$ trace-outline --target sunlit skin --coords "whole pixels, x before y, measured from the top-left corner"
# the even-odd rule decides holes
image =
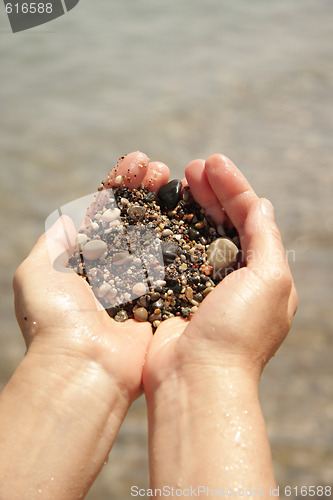
[[[271,205],[258,198],[242,175],[230,161],[221,155],[213,155],[205,161],[196,160],[188,165],[183,185],[188,183],[195,198],[218,224],[225,221],[225,211],[239,232],[244,256],[251,256],[247,265],[228,276],[202,303],[190,322],[177,318],[164,321],[153,336],[150,324],[130,320],[119,324],[97,308],[95,298],[86,282],[75,274],[56,271],[52,266],[46,240],[51,241],[56,254],[63,256],[60,265],[65,266],[74,247],[76,235],[72,222],[66,216],[41,238],[16,273],[14,281],[16,315],[27,345],[27,353],[0,397],[0,497],[21,500],[33,498],[67,500],[83,498],[106,460],[121,424],[131,403],[144,387],[148,406],[150,467],[152,487],[158,487],[164,484],[187,486],[201,482],[213,486],[268,488],[274,481],[267,437],[257,397],[257,387],[261,372],[286,335],[297,306],[297,297],[273,215],[262,213],[263,205],[269,211]],[[162,163],[152,162],[142,153],[134,152],[120,160],[105,181],[104,188],[120,181],[133,188],[143,184],[155,191],[169,180],[169,168]],[[223,432],[217,433],[219,423]]]

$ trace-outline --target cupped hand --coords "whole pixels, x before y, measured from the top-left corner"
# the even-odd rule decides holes
[[[131,320],[121,323],[114,321],[98,303],[89,285],[81,277],[65,268],[69,257],[73,251],[76,239],[76,230],[70,218],[64,216],[56,222],[52,228],[40,238],[28,257],[19,267],[14,278],[15,306],[16,315],[29,351],[45,353],[57,356],[62,355],[71,358],[92,360],[113,377],[119,386],[129,392],[131,397],[135,396],[141,385],[142,369],[147,348],[152,336],[152,329],[150,323],[141,323]],[[126,185],[133,188],[137,187],[142,183],[153,191],[157,191],[159,187],[167,182],[169,177],[169,170],[163,163],[152,162],[142,153],[136,152],[125,156],[109,174],[104,184],[105,188],[113,186],[117,176],[121,175]],[[52,256],[58,256],[56,267],[50,256],[50,248]]]
[[[214,155],[205,160],[196,160],[190,163],[186,169],[186,178],[195,199],[218,224],[223,223],[227,215],[239,233],[245,266],[228,275],[204,300],[189,322],[178,318],[173,318],[162,323],[155,334],[150,345],[144,369],[143,380],[146,393],[151,393],[164,381],[168,378],[188,370],[210,366],[237,367],[248,370],[258,379],[267,362],[274,354],[287,334],[297,307],[297,295],[279,232],[274,220],[273,208],[269,200],[259,199],[245,178],[230,160],[221,155]]]

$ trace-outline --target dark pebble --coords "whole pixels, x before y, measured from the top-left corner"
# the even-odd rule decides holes
[[[185,307],[181,309],[181,315],[185,318],[187,318],[191,313],[191,309],[189,307]]]
[[[177,285],[179,284],[177,279],[169,278],[171,279],[166,278],[168,288],[173,288]]]
[[[144,198],[143,200],[148,203],[154,201],[155,199],[155,193],[153,192],[149,192]]]
[[[115,315],[114,320],[118,322],[123,322],[127,320],[128,319],[128,315],[126,311],[125,310],[121,310]]]
[[[160,293],[155,291],[152,293],[151,293],[150,297],[151,301],[156,302],[160,297]]]
[[[114,317],[118,312],[119,311],[119,307],[117,306],[114,306],[107,308],[106,311],[110,317],[114,318]]]
[[[154,288],[154,292],[159,293],[159,294],[163,293],[163,287],[161,286],[157,286]]]
[[[166,264],[168,264],[174,261],[177,256],[179,247],[178,248],[178,244],[172,241],[165,241],[161,242],[161,248],[164,260]]]
[[[177,293],[181,291],[183,287],[180,283],[177,282],[172,288],[173,291]]]
[[[193,298],[196,301],[200,303],[203,301],[203,295],[200,293],[198,293],[194,295]]]
[[[200,237],[201,236],[199,231],[192,227],[191,226],[188,232],[189,238],[192,240],[198,240]]]
[[[161,309],[159,310],[163,309],[164,305],[164,302],[161,298],[159,299],[155,302],[153,304],[154,309]]]
[[[181,180],[176,179],[169,182],[160,188],[158,192],[158,197],[162,202],[165,206],[172,210],[176,207],[180,199],[180,195],[182,186]]]

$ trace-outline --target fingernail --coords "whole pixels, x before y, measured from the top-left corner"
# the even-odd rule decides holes
[[[267,199],[263,198],[261,201],[261,210],[264,215],[274,219],[274,208],[271,202]]]

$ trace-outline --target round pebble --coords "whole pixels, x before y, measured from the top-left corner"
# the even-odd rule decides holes
[[[138,205],[133,205],[128,208],[127,213],[130,218],[135,221],[142,220],[145,216],[146,212],[146,208],[144,206]]]
[[[141,282],[137,283],[132,287],[132,293],[138,296],[144,295],[147,291],[147,288],[145,284]]]
[[[143,322],[147,321],[148,315],[148,310],[143,307],[138,307],[134,312],[134,316],[135,320],[142,322]]]
[[[123,251],[125,252],[120,252],[114,255],[112,259],[112,263],[118,266],[122,265],[131,261],[132,261],[133,258],[131,254],[128,253],[130,252]]]
[[[179,248],[178,244],[176,242],[170,241],[165,241],[161,242],[161,248],[163,256],[165,263],[170,263],[174,261],[177,256]]]
[[[239,250],[237,246],[230,239],[222,237],[215,240],[210,244],[207,250],[207,256],[208,262],[213,268],[215,273],[217,273],[232,265],[236,260],[237,255]]]
[[[101,298],[105,297],[110,291],[111,290],[111,286],[107,283],[103,283],[98,289],[98,296]]]
[[[96,260],[100,258],[104,254],[107,249],[107,245],[104,241],[100,240],[91,240],[85,244],[82,250],[83,256],[86,260]]]
[[[162,237],[166,237],[172,235],[173,235],[173,231],[169,229],[164,229],[162,232]]]
[[[176,207],[180,199],[180,195],[182,186],[182,182],[176,179],[169,182],[161,187],[158,192],[158,198],[162,201],[165,206],[171,210]]]
[[[114,320],[118,322],[123,322],[127,320],[128,319],[128,315],[126,311],[125,310],[121,310],[114,316]]]
[[[120,211],[118,208],[113,208],[115,209],[109,209],[104,212],[101,216],[101,220],[104,222],[109,222],[107,223],[114,221],[118,218],[119,218],[121,212]]]

